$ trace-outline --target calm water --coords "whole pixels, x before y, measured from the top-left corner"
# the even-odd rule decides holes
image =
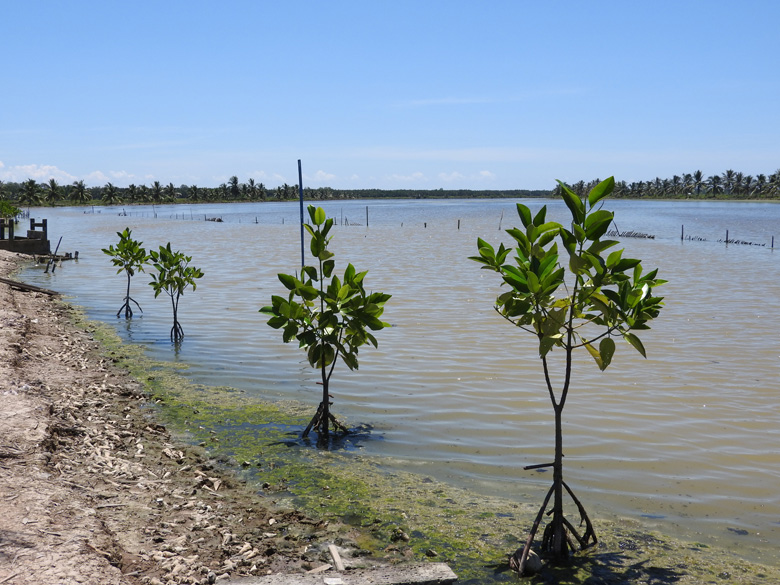
[[[604,374],[582,355],[563,420],[567,479],[595,515],[628,515],[666,533],[737,548],[751,558],[778,565],[780,534],[780,250],[770,250],[771,236],[780,236],[780,205],[765,203],[612,201],[619,229],[655,234],[655,240],[623,239],[627,255],[642,258],[645,268],[660,267],[667,304],[652,330],[641,336],[650,356],[645,361],[626,344],[620,344],[612,366]],[[477,235],[494,243],[506,237],[501,229],[519,224],[512,201],[450,201],[338,202],[323,204],[330,216],[359,225],[337,226],[332,245],[340,271],[350,262],[368,271],[366,286],[393,294],[384,316],[394,327],[378,332],[379,349],[365,348],[358,373],[338,367],[332,382],[336,411],[354,424],[372,424],[378,440],[367,441],[362,448],[392,466],[421,471],[479,492],[523,499],[539,498],[549,485],[550,475],[523,471],[522,466],[551,460],[553,439],[552,415],[533,340],[498,317],[491,307],[500,282],[466,257],[474,254]],[[80,251],[80,261],[65,264],[52,276],[32,267],[22,275],[26,281],[66,292],[94,318],[114,323],[126,339],[146,345],[153,356],[189,363],[188,375],[202,383],[240,387],[262,398],[295,399],[315,406],[319,397],[314,377],[294,343],[286,346],[256,310],[284,291],[275,274],[296,271],[301,259],[297,203],[127,207],[128,216],[117,216],[117,208],[33,210],[33,217],[48,217],[53,246],[62,234],[61,251]],[[191,255],[206,274],[195,292],[185,293],[180,309],[186,339],[177,355],[169,342],[170,308],[164,297],[154,300],[147,274],[134,278],[131,293],[146,312],[129,324],[114,317],[124,294],[125,281],[102,252],[127,225],[148,248],[168,242]],[[556,201],[547,201],[552,219],[565,220],[569,211]],[[724,245],[726,229],[729,237],[766,246]],[[687,234],[708,241],[680,241],[681,225]],[[534,210],[545,202],[531,199],[525,202]],[[204,217],[221,216],[224,223],[202,221]]]

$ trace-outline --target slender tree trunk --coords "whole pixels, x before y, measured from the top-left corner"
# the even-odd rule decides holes
[[[130,306],[130,291],[131,277],[129,273],[127,275],[127,291],[125,301],[125,318],[132,318],[132,310]]]
[[[179,324],[177,316],[177,308],[178,300],[171,296],[172,303],[173,319],[173,325],[171,333],[171,337],[172,341],[176,342],[180,341],[183,337],[183,332]]]
[[[555,413],[555,456],[553,470],[554,497],[553,508],[551,552],[554,558],[559,559],[567,557],[568,553],[563,511],[563,452],[562,429],[562,406],[559,405],[554,407]]]
[[[329,437],[330,412],[329,411],[329,381],[326,370],[325,362],[323,357],[321,369],[323,393],[322,396],[322,411],[320,420],[319,441],[322,444],[327,444]]]

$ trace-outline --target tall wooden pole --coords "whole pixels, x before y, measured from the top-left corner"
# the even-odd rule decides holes
[[[300,209],[300,222],[301,244],[301,257],[302,267],[305,266],[304,245],[304,197],[303,193],[302,170],[301,161],[299,158],[298,161],[299,193]]]

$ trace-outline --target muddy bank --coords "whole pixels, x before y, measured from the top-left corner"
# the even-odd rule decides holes
[[[137,348],[125,345],[69,307],[38,293],[22,293],[0,284],[0,417],[4,422],[0,450],[0,583],[206,583],[234,576],[306,571],[330,562],[326,545],[337,543],[349,565],[428,560],[448,562],[467,584],[518,582],[506,568],[506,554],[518,547],[539,505],[515,493],[503,498],[485,498],[444,485],[426,476],[383,469],[382,462],[363,456],[359,449],[321,452],[296,437],[312,414],[293,405],[259,403],[230,388],[215,389],[189,384],[168,366],[149,364]],[[600,546],[575,557],[568,568],[546,569],[530,583],[780,583],[779,570],[747,563],[727,551],[665,538],[630,520],[607,522],[595,520]],[[11,271],[15,258],[0,255],[0,277]]]

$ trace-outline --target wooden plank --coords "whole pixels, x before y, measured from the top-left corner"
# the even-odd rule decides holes
[[[28,292],[37,292],[46,294],[52,296],[58,296],[60,293],[52,290],[31,285],[13,280],[0,277],[0,283],[3,283],[15,288]]]
[[[457,582],[457,575],[444,563],[424,563],[417,565],[407,565],[335,572],[328,571],[320,574],[279,574],[256,577],[248,577],[231,579],[226,582],[231,585],[448,585]]]

